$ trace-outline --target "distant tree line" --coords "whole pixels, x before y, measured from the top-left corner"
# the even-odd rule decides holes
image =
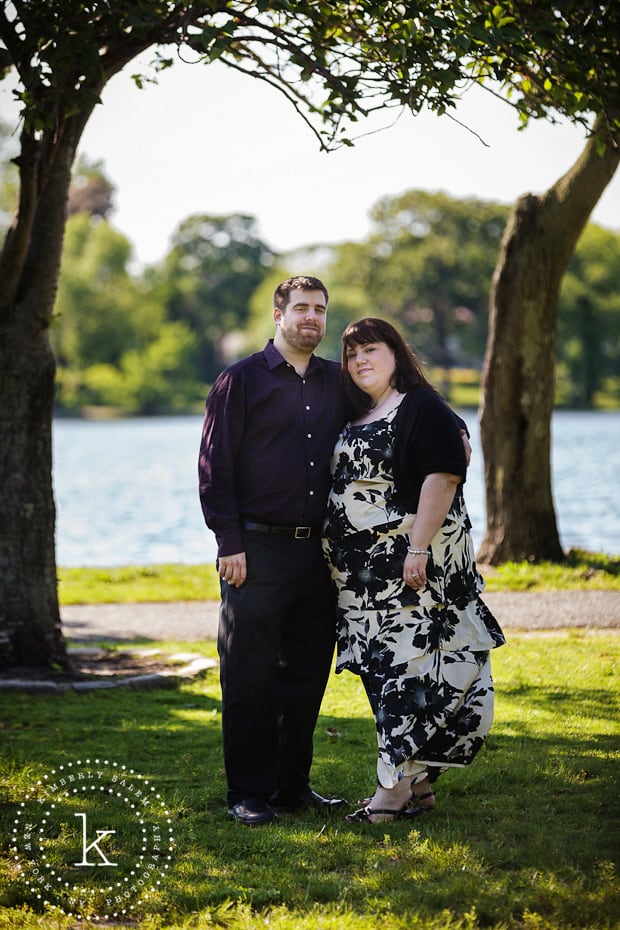
[[[246,215],[192,215],[173,234],[169,251],[161,262],[140,272],[132,270],[132,244],[108,222],[113,206],[113,190],[100,165],[81,161],[74,173],[52,338],[57,361],[57,407],[70,413],[101,405],[129,413],[150,414],[199,410],[217,373],[235,358],[261,347],[273,331],[270,310],[272,289],[283,276],[299,271],[322,274],[331,290],[330,317],[323,353],[338,358],[340,332],[349,321],[364,315],[386,316],[400,326],[425,363],[439,372],[445,392],[450,392],[451,372],[462,369],[480,372],[486,344],[490,285],[509,207],[493,202],[414,190],[381,200],[373,207],[371,232],[366,240],[306,249],[301,269],[293,257],[275,254],[260,237],[256,218]],[[565,276],[560,303],[556,404],[584,408],[620,403],[620,235],[592,224],[585,230]]]

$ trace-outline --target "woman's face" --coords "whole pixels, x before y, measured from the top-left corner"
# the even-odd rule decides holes
[[[384,342],[373,342],[363,345],[356,345],[348,348],[346,354],[347,370],[354,383],[363,391],[375,398],[384,392],[390,384],[396,366],[394,351]]]

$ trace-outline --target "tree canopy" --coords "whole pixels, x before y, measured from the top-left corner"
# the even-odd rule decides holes
[[[173,235],[171,249],[155,276],[160,282],[160,290],[169,319],[186,322],[195,334],[198,346],[197,365],[204,381],[212,382],[230,358],[230,339],[243,328],[248,316],[249,302],[253,292],[267,274],[274,258],[272,251],[259,237],[256,218],[250,216],[233,214],[228,216],[192,215],[182,222]]]
[[[620,397],[620,296],[618,288],[620,277],[620,235],[602,228],[590,225],[585,230],[568,267],[563,283],[560,300],[558,354],[560,387],[566,401],[575,406],[589,408],[593,406],[598,391],[608,386],[611,396]]]
[[[507,0],[494,4],[478,0],[420,0],[416,3],[306,0],[292,4],[286,0],[178,2],[80,2],[23,0],[0,11],[0,69],[19,71],[25,130],[32,132],[50,127],[76,111],[90,112],[105,82],[140,52],[155,45],[153,64],[155,72],[174,63],[167,46],[184,47],[206,61],[218,59],[230,67],[275,86],[315,130],[326,147],[350,141],[352,124],[371,111],[404,105],[417,112],[424,106],[441,114],[449,111],[472,82],[492,85],[514,106],[523,124],[531,117],[553,119],[560,113],[589,127],[593,112],[602,116],[601,137],[617,137],[620,125],[617,61],[620,50],[620,8],[615,0],[606,2]],[[150,77],[136,74],[138,84]]]
[[[490,281],[508,211],[508,207],[474,198],[459,200],[446,194],[412,190],[398,196],[382,198],[371,210],[373,229],[367,242],[347,245],[339,249],[339,260],[330,273],[343,277],[368,294],[376,313],[394,319],[423,356],[434,364],[448,368],[456,364],[478,366],[484,354]]]

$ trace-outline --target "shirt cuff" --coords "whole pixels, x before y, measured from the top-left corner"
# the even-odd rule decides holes
[[[218,549],[218,558],[237,554],[245,551],[245,545],[240,530],[236,530],[217,537]]]

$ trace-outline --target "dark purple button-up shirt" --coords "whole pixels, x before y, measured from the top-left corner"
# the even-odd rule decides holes
[[[236,363],[219,375],[207,399],[199,461],[200,499],[206,523],[216,536],[219,557],[245,551],[240,529],[242,520],[275,525],[298,526],[318,526],[322,522],[330,485],[330,459],[337,438],[346,418],[339,364],[312,355],[304,378],[283,358],[270,340],[264,350]]]

